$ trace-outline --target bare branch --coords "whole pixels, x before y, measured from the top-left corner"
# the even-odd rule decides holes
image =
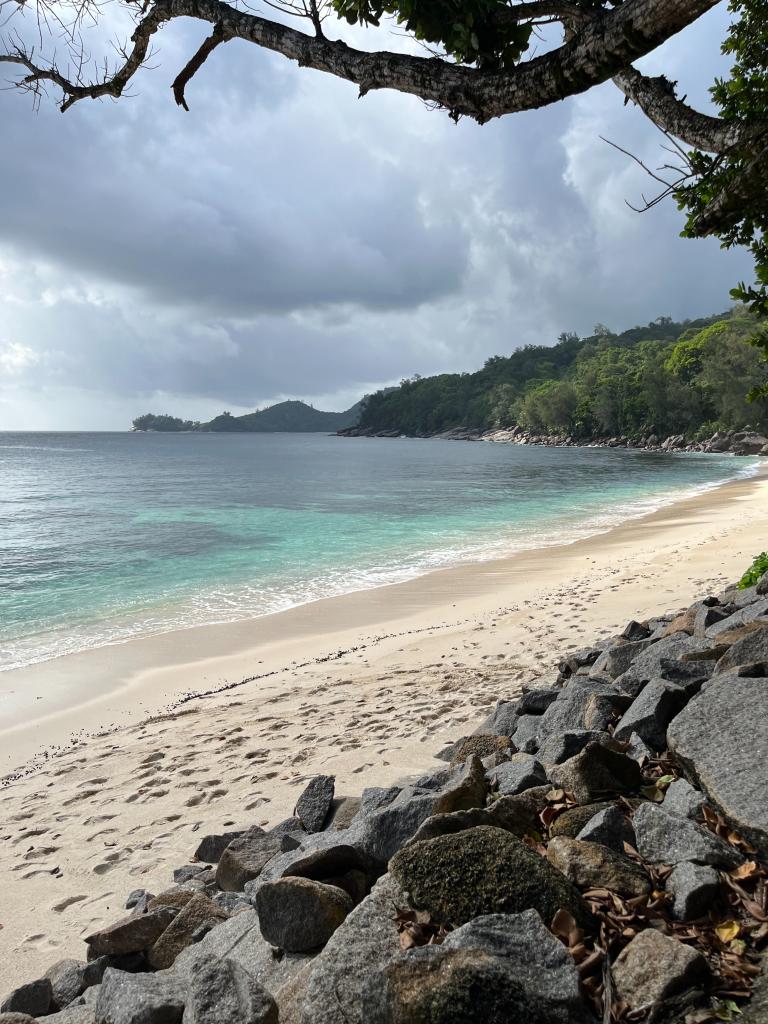
[[[220,23],[214,27],[212,34],[203,43],[196,53],[178,75],[172,84],[172,90],[176,103],[186,111],[190,110],[185,99],[185,87],[216,47],[229,38]]]

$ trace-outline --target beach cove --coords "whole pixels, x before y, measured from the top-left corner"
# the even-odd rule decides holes
[[[133,888],[161,886],[172,867],[187,859],[196,834],[257,823],[271,824],[288,815],[306,779],[321,771],[336,774],[338,794],[385,783],[431,767],[441,743],[468,733],[499,696],[513,695],[521,684],[546,675],[561,652],[621,629],[627,619],[685,606],[698,593],[719,588],[737,576],[764,545],[768,524],[768,484],[762,471],[756,477],[726,484],[589,538],[435,572],[402,583],[328,599],[250,622],[195,628],[89,651],[5,674],[2,730],[3,774],[13,774],[1,793],[2,818],[15,832],[1,847],[7,884],[3,904],[4,988],[19,982],[55,958],[79,954],[77,939],[117,913],[121,894]],[[58,685],[67,680],[66,701]]]

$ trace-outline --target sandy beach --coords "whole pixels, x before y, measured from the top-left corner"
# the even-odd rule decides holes
[[[338,794],[353,794],[435,765],[432,755],[448,740],[469,732],[497,698],[513,695],[524,681],[549,677],[562,653],[622,628],[628,620],[679,608],[737,578],[755,554],[768,546],[768,473],[763,467],[756,477],[724,485],[587,539],[432,573],[406,583],[325,600],[251,622],[191,629],[62,658],[0,676],[0,857],[4,885],[0,911],[0,993],[36,976],[58,958],[85,956],[81,937],[119,915],[128,892],[139,887],[160,892],[207,832],[276,822],[289,814],[306,779],[319,772],[336,774]]]

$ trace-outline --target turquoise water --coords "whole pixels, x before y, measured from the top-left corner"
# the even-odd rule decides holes
[[[595,449],[562,449],[421,440],[340,439],[323,435],[51,434],[0,434],[0,670],[42,661],[61,654],[190,625],[231,621],[270,613],[314,599],[406,579],[434,568],[584,536],[673,499],[755,471],[756,459]]]

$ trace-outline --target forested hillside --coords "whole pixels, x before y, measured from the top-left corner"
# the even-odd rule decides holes
[[[768,397],[747,398],[768,384],[768,365],[759,350],[747,342],[755,330],[755,320],[745,308],[739,307],[725,314],[679,323],[663,316],[644,327],[636,327],[617,335],[600,324],[589,338],[563,333],[555,346],[527,346],[508,355],[491,357],[479,372],[408,378],[396,389],[371,395],[364,405],[359,427],[372,431],[398,430],[409,435],[426,435],[461,426],[488,429],[518,426],[548,433],[566,433],[576,437],[682,433],[689,437],[707,436],[719,429],[768,426]]]
[[[337,431],[356,423],[360,415],[361,403],[357,403],[345,412],[329,412],[317,410],[303,402],[294,400],[282,402],[255,412],[236,417],[226,411],[208,422],[189,421],[163,414],[144,414],[133,421],[132,428],[136,431],[169,432],[310,432]]]

